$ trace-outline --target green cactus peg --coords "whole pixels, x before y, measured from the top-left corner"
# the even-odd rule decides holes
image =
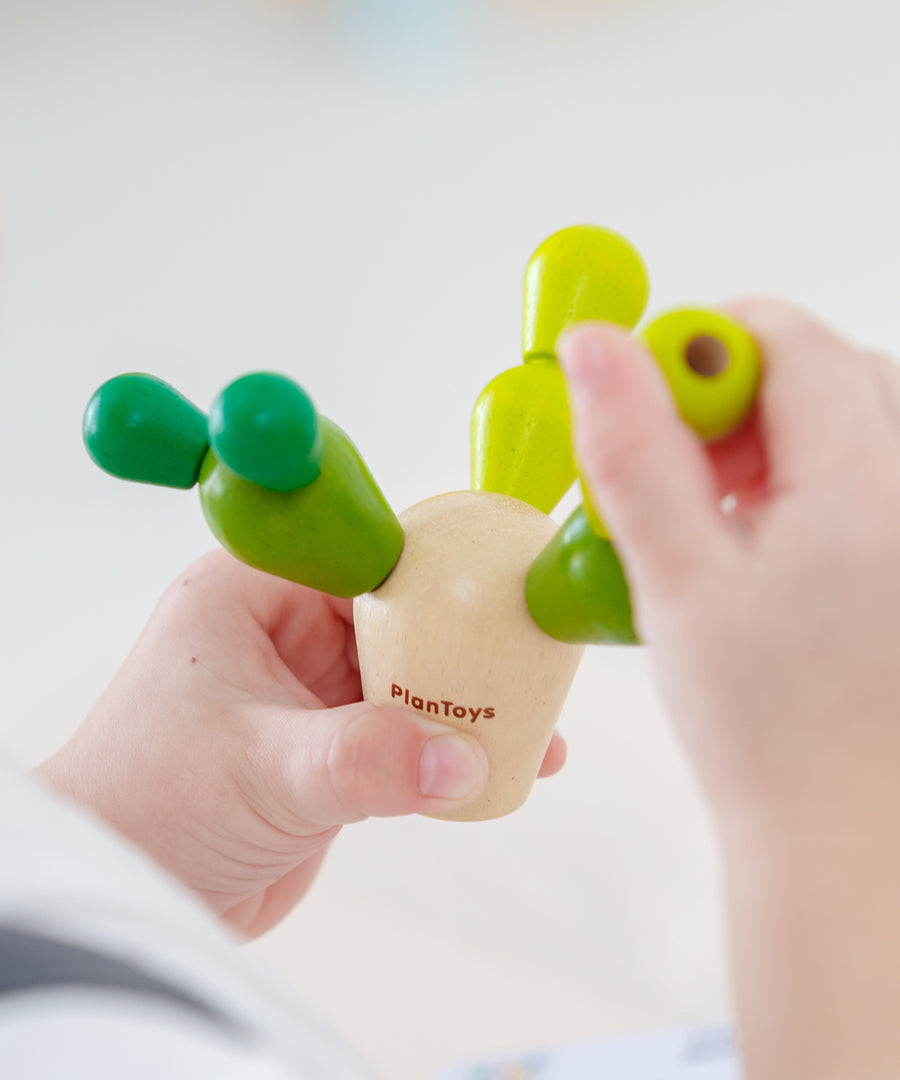
[[[555,357],[555,340],[568,325],[585,320],[612,320],[632,329],[644,311],[649,287],[646,271],[638,252],[618,234],[595,226],[577,226],[560,231],[544,241],[529,261],[524,288],[523,347],[524,366],[511,369],[496,377],[480,395],[472,416],[472,489],[510,495],[549,513],[576,479],[566,387]]]

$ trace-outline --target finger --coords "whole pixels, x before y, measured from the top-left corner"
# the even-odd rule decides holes
[[[541,779],[557,774],[563,767],[567,757],[567,747],[564,739],[559,733],[555,732],[549,745],[538,775]]]
[[[713,472],[699,439],[680,419],[665,380],[646,348],[617,328],[602,324],[585,324],[565,334],[558,343],[559,356],[569,380],[577,457],[584,475],[619,548],[633,584],[653,590],[688,580],[729,536],[719,508]]]
[[[868,351],[863,354],[866,361],[870,366],[879,389],[881,401],[888,421],[895,436],[900,436],[900,365],[897,361],[886,355],[875,351]]]
[[[330,605],[337,615],[349,626],[353,625],[354,602],[352,598],[345,598],[329,597]]]
[[[262,744],[253,756],[269,772],[269,788],[278,795],[279,810],[291,814],[295,824],[310,823],[327,826],[344,824],[370,816],[384,817],[421,812],[438,812],[463,806],[481,792],[489,775],[486,755],[478,740],[449,727],[402,710],[359,702],[335,709],[303,710],[269,709],[259,725]]]
[[[179,577],[169,590],[176,597],[181,596],[190,601],[178,613],[184,618],[193,617],[215,625],[218,619],[230,625],[236,620],[254,619],[269,635],[285,632],[303,633],[307,625],[316,623],[323,609],[327,609],[336,620],[346,621],[344,602],[280,577],[252,568],[220,548],[201,557]]]
[[[266,889],[262,896],[257,894],[221,913],[223,920],[235,930],[249,940],[262,935],[282,920],[308,891],[320,869],[328,850],[328,841],[323,846]]]
[[[724,309],[742,322],[757,341],[764,357],[765,373],[760,393],[761,430],[769,465],[770,488],[777,492],[811,481],[832,485],[843,467],[869,453],[873,441],[887,434],[885,415],[876,384],[856,350],[840,336],[800,309],[777,300],[752,299],[728,303]]]
[[[707,453],[714,471],[718,495],[722,497],[758,487],[765,478],[766,470],[765,453],[759,423],[758,409],[754,409],[750,416],[735,432],[707,445]]]

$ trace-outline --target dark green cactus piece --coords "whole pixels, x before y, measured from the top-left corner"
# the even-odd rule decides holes
[[[231,383],[219,396],[211,408],[209,420],[210,443],[218,459],[243,478],[271,491],[289,492],[312,483],[318,475],[322,457],[322,438],[316,411],[309,397],[295,382],[281,375],[259,372],[244,376]]]
[[[84,441],[91,458],[105,471],[123,479],[177,488],[189,489],[196,483],[202,461],[208,449],[207,421],[203,412],[163,381],[148,375],[135,373],[121,375],[110,380],[98,389],[87,406],[83,424]]]

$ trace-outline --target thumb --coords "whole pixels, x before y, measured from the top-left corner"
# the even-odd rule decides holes
[[[650,353],[620,329],[604,324],[584,324],[566,333],[558,342],[558,354],[569,383],[576,453],[583,476],[616,543],[634,585],[639,591],[668,592],[698,571],[727,536],[717,498],[714,475],[700,440],[679,416],[669,388]]]
[[[278,763],[279,787],[292,817],[307,824],[334,826],[354,822],[368,816],[392,816],[422,812],[433,813],[462,806],[480,794],[488,778],[488,762],[480,742],[447,726],[396,708],[375,706],[360,702],[336,708],[303,710],[264,721],[261,729],[272,733],[278,743],[265,756]]]

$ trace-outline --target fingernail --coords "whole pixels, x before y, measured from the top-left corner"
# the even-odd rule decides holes
[[[614,365],[612,357],[596,329],[580,327],[563,334],[558,343],[557,350],[560,361],[572,385],[577,392],[608,391],[614,383]]]
[[[483,786],[485,779],[485,770],[483,760],[472,743],[468,740],[454,735],[432,737],[425,745],[420,756],[418,770],[418,786],[421,794],[431,797],[450,799],[462,799],[476,794]]]

